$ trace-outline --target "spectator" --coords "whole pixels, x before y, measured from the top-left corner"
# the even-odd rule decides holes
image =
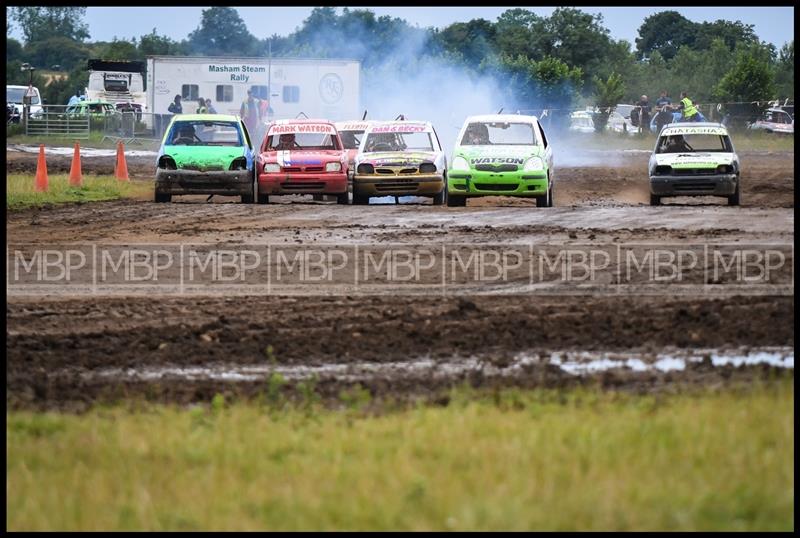
[[[689,122],[695,122],[700,121],[699,111],[688,96],[687,91],[682,91],[680,95],[681,99],[676,108],[682,111],[682,121]]]
[[[210,99],[206,99],[205,103],[207,109],[207,113],[212,114],[217,114],[217,112],[215,108],[214,108]]]
[[[667,91],[662,89],[659,99],[656,101],[655,106],[660,109],[665,105],[672,105],[671,98],[667,96]]]
[[[197,115],[198,114],[204,114],[208,113],[208,110],[206,106],[205,101],[202,97],[198,97],[198,106],[196,110]]]
[[[169,104],[168,111],[173,114],[182,114],[183,112],[181,102],[181,95],[179,94],[175,96],[173,103]]]
[[[67,104],[69,106],[79,103],[81,100],[81,95],[80,90],[79,88],[76,92],[74,96],[71,96]]]
[[[247,89],[247,99],[242,104],[240,108],[240,115],[249,133],[256,134],[262,118],[261,110],[259,106],[258,100],[253,97],[251,89]]]
[[[656,129],[656,134],[660,134],[660,133],[664,126],[673,122],[673,115],[669,105],[664,105],[656,115],[655,117]]]
[[[649,130],[651,113],[651,108],[648,99],[647,95],[642,95],[640,101],[635,105],[638,107],[639,115],[639,133],[645,133]]]

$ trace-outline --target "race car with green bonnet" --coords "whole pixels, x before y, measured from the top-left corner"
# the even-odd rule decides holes
[[[167,128],[158,153],[155,186],[155,202],[170,202],[173,195],[203,194],[214,195],[240,196],[243,203],[253,203],[255,196],[254,155],[251,141],[245,125],[238,116],[215,114],[183,114],[174,116]]]
[[[465,206],[468,197],[505,195],[535,198],[539,207],[553,207],[553,162],[552,149],[540,123],[535,116],[507,114],[471,116],[466,119],[458,136],[451,164],[447,174],[448,206]]]

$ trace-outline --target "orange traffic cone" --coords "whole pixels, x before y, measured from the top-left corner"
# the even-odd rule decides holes
[[[44,149],[44,145],[40,145],[40,150],[37,165],[37,169],[35,181],[35,190],[38,192],[44,192],[48,191],[48,183],[49,185]]]
[[[70,185],[73,186],[78,187],[82,185],[82,173],[80,155],[80,147],[78,142],[75,143],[73,159],[71,165],[69,181]]]
[[[122,142],[120,140],[117,147],[117,159],[115,169],[115,175],[118,180],[123,181],[128,181],[129,179],[127,166],[124,153],[124,147]]]

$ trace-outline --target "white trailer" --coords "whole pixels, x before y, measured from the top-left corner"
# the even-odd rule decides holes
[[[271,120],[296,118],[301,112],[312,118],[325,118],[332,121],[351,119],[360,116],[360,62],[356,60],[325,59],[205,57],[151,56],[147,58],[147,102],[149,112],[166,115],[175,95],[182,95],[183,113],[194,113],[198,106],[198,98],[210,99],[216,112],[222,114],[238,114],[242,103],[247,97],[247,90],[252,90],[255,98],[268,100],[270,115],[264,119]]]

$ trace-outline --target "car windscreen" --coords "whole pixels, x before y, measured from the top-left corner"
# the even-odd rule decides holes
[[[329,133],[291,132],[278,134],[270,134],[267,138],[266,150],[272,150],[340,150],[337,137]]]
[[[224,146],[239,147],[244,145],[238,124],[234,122],[210,121],[176,121],[167,137],[168,145],[211,146]]]
[[[344,131],[338,131],[345,149],[356,149],[360,146],[361,142],[364,132],[363,130],[348,130]]]
[[[536,139],[532,124],[528,123],[488,122],[479,122],[475,123],[470,123],[467,127],[461,141],[461,145],[521,145],[526,146],[537,145]]]
[[[23,99],[27,90],[24,88],[7,88],[7,103],[23,104]],[[36,105],[40,104],[39,97],[35,95],[31,99],[31,104]]]
[[[397,132],[386,132],[372,133],[368,134],[364,147],[364,152],[405,151],[409,150],[420,151],[434,151],[434,147],[432,141],[430,132],[409,132],[405,133]]]
[[[688,134],[684,135],[676,134],[666,136],[661,136],[656,149],[656,153],[660,154],[667,153],[697,153],[718,152],[733,153],[732,145],[729,137],[724,135],[714,134]]]

